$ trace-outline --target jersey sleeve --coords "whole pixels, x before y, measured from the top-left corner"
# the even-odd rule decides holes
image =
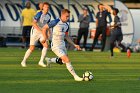
[[[50,16],[50,20],[49,18],[48,24],[51,20],[51,16],[49,12],[48,15]]]
[[[55,25],[61,20],[57,19],[55,20],[54,20],[49,23],[48,24],[49,28],[51,28],[55,26]]]
[[[40,19],[42,12],[38,12],[34,17],[35,18],[33,19],[38,21]]]

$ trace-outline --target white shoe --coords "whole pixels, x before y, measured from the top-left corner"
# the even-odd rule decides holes
[[[83,78],[82,78],[78,76],[77,76],[73,78],[76,80],[74,81],[83,81]]]
[[[46,67],[46,66],[43,62],[39,62],[38,65],[42,67]]]
[[[47,66],[50,67],[51,62],[51,58],[46,57],[45,59],[47,63]]]
[[[25,62],[22,61],[21,64],[22,67],[27,67]]]

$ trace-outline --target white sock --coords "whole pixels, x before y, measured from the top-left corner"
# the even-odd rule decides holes
[[[30,49],[28,49],[25,54],[23,60],[23,62],[27,62],[26,61],[29,57],[32,52]]]
[[[73,76],[73,77],[77,77],[78,76],[75,72],[73,66],[72,67],[71,62],[67,63],[66,62],[66,66],[68,70]]]
[[[50,60],[52,63],[56,63],[56,59],[58,58],[50,58]]]
[[[47,52],[47,48],[45,47],[43,47],[41,57],[39,62],[43,62]]]

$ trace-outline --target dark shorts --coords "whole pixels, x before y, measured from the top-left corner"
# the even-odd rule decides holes
[[[23,26],[22,35],[24,37],[30,37],[30,33],[32,26]]]
[[[112,42],[116,42],[114,41],[121,42],[123,39],[123,33],[122,35],[121,31],[113,30],[115,31],[111,31],[111,35],[110,40]]]

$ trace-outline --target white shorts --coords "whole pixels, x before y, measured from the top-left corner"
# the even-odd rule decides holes
[[[60,47],[53,49],[52,47],[52,50],[59,58],[65,55],[67,55],[67,51],[65,47]]]
[[[38,31],[34,28],[32,27],[30,35],[30,45],[35,45],[39,40],[41,42],[44,38],[42,32]]]

